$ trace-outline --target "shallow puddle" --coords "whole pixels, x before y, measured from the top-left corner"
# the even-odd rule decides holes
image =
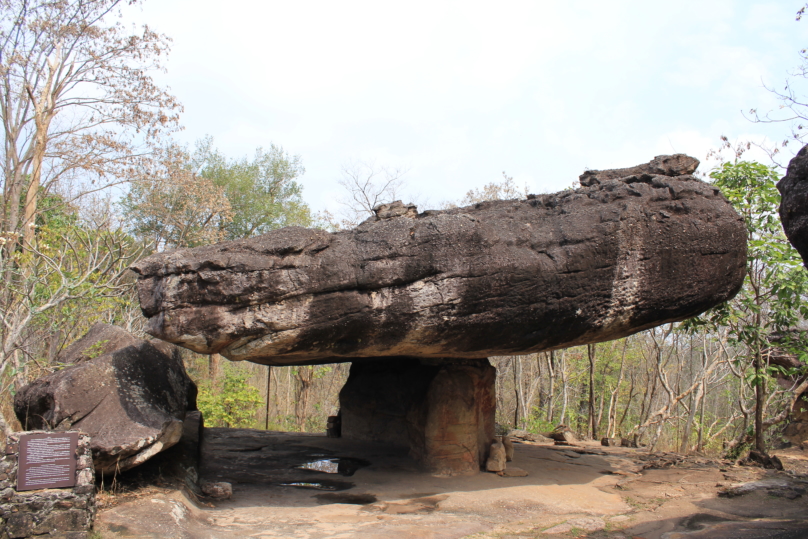
[[[368,466],[370,462],[360,459],[339,457],[314,460],[294,467],[296,469],[314,471],[332,474],[338,474],[344,476],[352,476],[358,469]]]
[[[340,491],[349,489],[355,487],[354,483],[338,481],[319,481],[315,482],[299,481],[292,482],[280,483],[281,486],[287,486],[299,488],[319,490],[330,491]]]
[[[377,497],[372,494],[325,493],[316,495],[315,497],[320,503],[325,504],[340,503],[344,504],[365,505],[374,503],[377,501]]]

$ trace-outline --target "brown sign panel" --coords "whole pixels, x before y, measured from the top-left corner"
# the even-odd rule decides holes
[[[51,488],[73,487],[76,483],[76,450],[78,442],[78,432],[69,433],[47,433],[25,434],[20,435],[17,480],[17,491]]]

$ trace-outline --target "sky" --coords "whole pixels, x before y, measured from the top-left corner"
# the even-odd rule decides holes
[[[662,2],[611,0],[604,2],[562,1],[343,1],[148,0],[125,14],[129,22],[145,23],[174,40],[166,71],[156,78],[184,103],[183,129],[175,138],[190,145],[208,134],[226,155],[239,158],[274,143],[301,157],[307,173],[300,178],[304,198],[313,211],[338,211],[344,192],[338,184],[343,166],[361,161],[407,169],[403,198],[421,200],[423,210],[461,199],[467,191],[501,180],[503,171],[531,193],[548,193],[568,188],[584,170],[635,166],[661,154],[686,153],[703,161],[700,170],[707,173],[716,161],[704,161],[709,150],[719,146],[722,134],[731,140],[780,141],[790,133],[788,125],[750,123],[742,111],[777,112],[778,102],[766,87],[781,88],[800,62],[799,50],[808,45],[808,20],[794,21],[801,1],[752,2],[713,0]],[[765,161],[764,153],[751,155]]]

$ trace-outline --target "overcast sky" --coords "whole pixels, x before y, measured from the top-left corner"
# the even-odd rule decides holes
[[[175,40],[166,73],[159,77],[185,105],[184,131],[176,138],[190,144],[209,133],[218,148],[231,156],[251,155],[257,147],[275,143],[302,157],[304,197],[314,211],[338,208],[340,166],[352,160],[374,161],[380,165],[406,167],[408,193],[433,203],[459,199],[469,190],[500,179],[503,171],[534,193],[558,191],[570,186],[584,170],[633,166],[660,154],[685,152],[704,161],[708,149],[718,146],[721,134],[734,139],[783,139],[788,126],[752,124],[741,111],[776,109],[777,103],[763,85],[780,87],[799,62],[799,50],[808,44],[808,20],[794,21],[800,1],[751,2],[711,0],[664,2],[632,1],[585,2],[351,1],[148,0],[129,17],[146,23]]]

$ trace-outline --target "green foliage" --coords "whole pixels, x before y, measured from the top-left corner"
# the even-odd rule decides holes
[[[536,406],[534,406],[529,417],[527,419],[525,425],[525,430],[532,433],[539,434],[544,434],[553,430],[555,425],[545,419],[545,412]]]
[[[302,186],[295,180],[305,172],[299,156],[291,156],[279,146],[271,144],[268,150],[258,147],[252,160],[245,157],[238,159],[228,158],[213,147],[213,138],[207,137],[197,143],[191,166],[202,177],[210,180],[216,185],[224,189],[232,210],[232,219],[222,225],[227,239],[238,239],[265,233],[271,230],[293,225],[311,226],[312,220],[308,206],[302,201]]]
[[[108,339],[100,341],[94,343],[89,347],[87,349],[84,354],[88,359],[93,359],[102,355],[105,344],[110,341]]]
[[[216,386],[212,386],[208,379],[199,385],[199,392],[197,401],[199,410],[203,415],[206,425],[214,427],[243,428],[253,426],[256,414],[263,404],[259,390],[247,383],[248,375],[237,371],[228,365],[224,367],[224,377]]]
[[[727,326],[731,329],[731,343],[743,345],[747,358],[760,353],[777,334],[779,347],[802,354],[807,344],[804,335],[794,334],[791,330],[808,315],[808,308],[802,299],[808,292],[808,277],[799,255],[784,236],[778,214],[780,197],[776,188],[777,174],[774,169],[757,163],[741,162],[735,164],[725,163],[709,175],[744,219],[747,231],[747,273],[742,289],[734,299],[711,310],[701,317],[688,323],[688,328]]]

